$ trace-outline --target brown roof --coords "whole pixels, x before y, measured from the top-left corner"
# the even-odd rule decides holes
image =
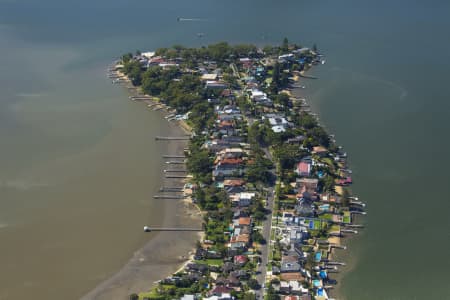
[[[245,184],[245,181],[240,179],[228,179],[223,181],[225,187],[226,186],[241,186]]]
[[[328,151],[325,147],[321,146],[316,146],[314,147],[313,148],[312,154],[313,153],[319,153]]]
[[[249,241],[249,235],[247,234],[240,234],[242,235],[234,236],[232,237],[230,242],[232,243],[241,242],[248,243]]]
[[[228,158],[221,160],[221,164],[240,164],[244,161],[241,159]]]
[[[287,281],[295,280],[299,281],[303,281],[304,279],[300,272],[296,272],[292,273],[282,273],[280,276],[282,280]]]
[[[239,225],[250,225],[251,223],[251,218],[249,217],[240,217],[239,220]]]

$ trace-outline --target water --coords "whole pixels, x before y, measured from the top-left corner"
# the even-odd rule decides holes
[[[443,1],[316,1],[241,1],[237,2],[189,1],[110,1],[0,0],[0,167],[0,299],[56,299],[62,295],[69,299],[77,299],[120,269],[138,248],[152,237],[140,233],[142,224],[150,221],[163,222],[159,205],[148,196],[159,186],[161,162],[159,157],[166,147],[154,143],[151,137],[168,131],[164,119],[126,100],[126,92],[114,86],[105,78],[106,64],[123,52],[138,49],[149,50],[174,44],[201,45],[222,40],[233,42],[279,43],[285,35],[291,40],[306,45],[316,43],[327,55],[327,64],[316,69],[319,80],[306,82],[309,99],[323,122],[350,154],[355,181],[354,191],[368,204],[367,227],[361,237],[352,240],[347,258],[352,269],[341,279],[341,297],[347,299],[450,299],[450,291],[446,286],[446,271],[450,266],[446,253],[450,252],[449,225],[446,214],[450,206],[446,198],[449,192],[447,171],[450,167],[448,134],[450,109],[448,84],[450,43],[448,37],[450,3]],[[177,22],[176,17],[205,19],[201,21]],[[204,39],[196,37],[199,32],[205,33]]]

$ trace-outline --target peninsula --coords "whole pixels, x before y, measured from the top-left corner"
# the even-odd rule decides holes
[[[223,42],[199,48],[187,48],[180,46],[124,55],[109,71],[113,82],[129,81],[137,94],[129,98],[135,101],[144,101],[150,109],[165,111],[168,122],[178,122],[190,135],[178,137],[156,137],[157,141],[189,139],[189,145],[184,152],[168,157],[171,170],[165,170],[167,178],[184,181],[182,186],[161,188],[167,201],[190,200],[199,207],[203,216],[203,228],[185,228],[180,230],[202,230],[203,234],[190,260],[174,274],[159,281],[150,291],[130,295],[130,299],[162,300],[167,299],[198,300],[258,299],[279,300],[329,299],[337,283],[333,277],[345,263],[336,260],[335,251],[344,251],[343,237],[357,233],[356,215],[364,214],[364,204],[351,194],[352,173],[347,164],[347,155],[319,123],[301,94],[304,82],[317,78],[304,74],[311,68],[326,62],[315,46],[308,48],[293,44],[284,39],[281,45],[259,48],[253,45],[230,45]],[[145,231],[178,229],[151,227],[158,224],[146,224]]]

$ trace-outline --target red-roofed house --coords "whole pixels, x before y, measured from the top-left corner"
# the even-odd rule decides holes
[[[311,172],[312,165],[310,161],[302,161],[298,163],[297,167],[295,172],[300,176],[309,176]]]
[[[234,263],[242,266],[246,264],[248,262],[248,258],[244,255],[236,255],[238,256],[234,256]]]

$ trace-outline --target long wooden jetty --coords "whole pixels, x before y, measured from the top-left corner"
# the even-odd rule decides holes
[[[183,192],[183,187],[177,188],[179,187],[162,187],[158,190],[161,192]]]
[[[318,79],[318,77],[310,75],[302,74],[300,72],[299,76],[304,78],[313,79]]]
[[[185,162],[183,161],[166,161],[166,164],[185,164]]]
[[[185,155],[164,155],[161,157],[166,158],[185,158]]]
[[[156,135],[155,140],[189,140],[190,138],[190,136],[180,136],[176,137],[162,136],[157,136]]]
[[[194,228],[176,227],[154,227],[144,226],[144,230],[145,232],[158,231],[203,231],[203,229],[199,228]]]
[[[185,173],[188,171],[186,170],[180,169],[176,170],[178,169],[172,169],[170,170],[166,169],[162,171],[164,171],[164,173]]]
[[[179,178],[181,179],[190,178],[193,176],[185,175],[165,175],[165,178]]]
[[[153,198],[158,199],[182,199],[186,198],[184,196],[166,195],[154,195]]]

